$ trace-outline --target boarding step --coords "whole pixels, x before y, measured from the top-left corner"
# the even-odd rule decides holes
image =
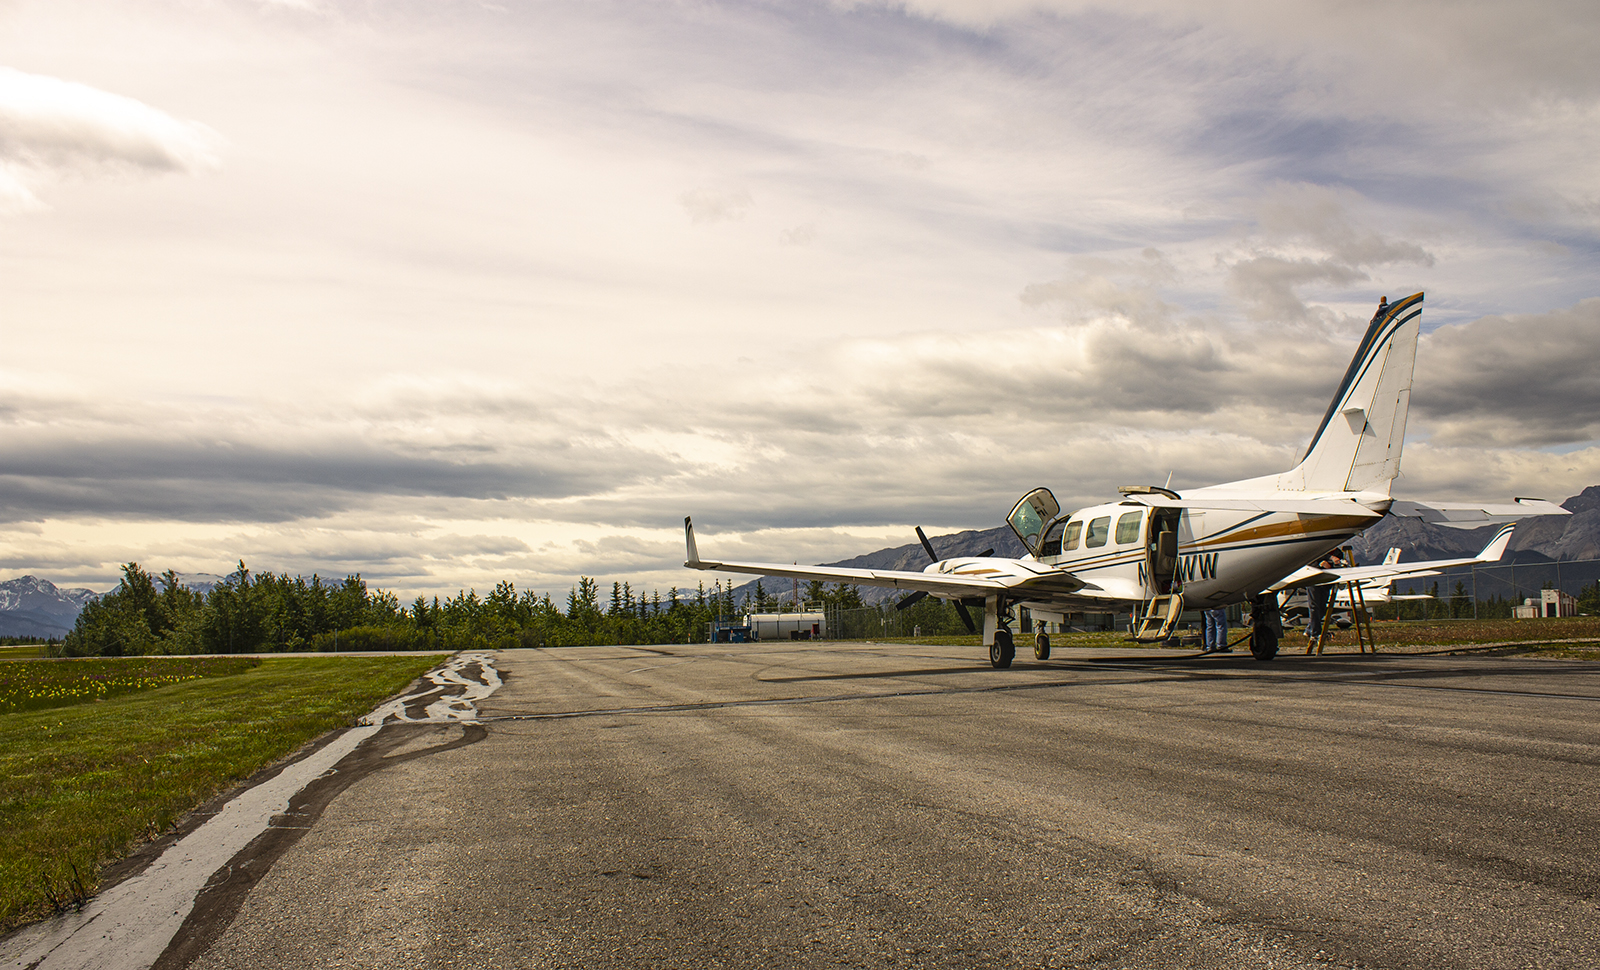
[[[1181,592],[1168,595],[1152,597],[1147,604],[1134,636],[1137,642],[1158,642],[1168,639],[1182,612],[1183,606],[1183,598]]]

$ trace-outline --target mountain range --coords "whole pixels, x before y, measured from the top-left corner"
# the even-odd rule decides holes
[[[84,604],[101,594],[86,588],[61,588],[46,580],[28,575],[0,583],[0,636],[60,639],[71,629]]]
[[[1600,485],[1593,485],[1560,504],[1572,515],[1531,517],[1520,522],[1502,562],[1540,564],[1561,561],[1600,559]],[[1403,561],[1470,557],[1480,551],[1501,526],[1496,524],[1468,530],[1430,525],[1418,519],[1388,516],[1351,542],[1358,563],[1379,563],[1390,548],[1400,547]],[[1008,525],[985,530],[972,530],[929,538],[940,557],[976,556],[990,548],[996,556],[1021,557],[1026,551]],[[823,565],[921,571],[930,561],[920,543],[914,542]],[[860,587],[861,599],[870,605],[897,598],[904,593],[891,588]],[[763,589],[770,595],[786,598],[792,596],[793,580],[763,576]],[[733,588],[735,601],[754,596],[756,579]]]
[[[61,588],[50,582],[32,575],[27,575],[0,583],[0,637],[22,637],[46,639],[61,639],[71,630],[85,604],[102,594],[86,588]],[[228,577],[208,573],[188,574],[176,574],[180,584],[204,595]]]

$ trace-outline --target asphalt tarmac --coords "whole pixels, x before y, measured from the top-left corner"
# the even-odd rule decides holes
[[[571,648],[496,654],[503,688],[479,702],[481,725],[389,724],[369,744],[362,767],[326,799],[308,798],[297,840],[236,864],[254,870],[247,892],[207,895],[185,929],[191,945],[156,964],[200,968],[419,967],[1351,967],[1496,968],[1600,966],[1600,664],[1481,658],[1287,655],[1271,663],[1146,651],[1058,651],[1056,660],[993,671],[974,647],[789,644]]]

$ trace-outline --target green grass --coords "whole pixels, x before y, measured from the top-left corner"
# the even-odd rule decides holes
[[[190,658],[96,658],[49,660],[20,660],[0,665],[0,714],[47,709],[98,701],[200,678],[237,674],[261,664],[256,658],[215,656]]]
[[[1380,644],[1389,643],[1400,645],[1457,645],[1514,642],[1548,642],[1553,640],[1600,639],[1600,617],[1568,617],[1564,618],[1400,621],[1373,621],[1374,636]],[[1347,634],[1354,641],[1353,631]]]
[[[329,730],[347,725],[439,662],[438,654],[388,657],[302,657],[266,659],[237,673],[199,677],[92,702],[9,713],[0,718],[0,932],[52,911],[52,901],[95,890],[99,869],[167,830],[188,811]],[[143,658],[98,662],[139,664]]]
[[[0,660],[14,659],[38,658],[47,656],[45,644],[37,643],[33,644],[7,645],[0,646]]]

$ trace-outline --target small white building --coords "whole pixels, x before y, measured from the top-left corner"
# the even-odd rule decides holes
[[[1514,607],[1514,618],[1564,617],[1577,615],[1577,600],[1572,596],[1558,589],[1543,589],[1539,598],[1527,598],[1521,606]]]

